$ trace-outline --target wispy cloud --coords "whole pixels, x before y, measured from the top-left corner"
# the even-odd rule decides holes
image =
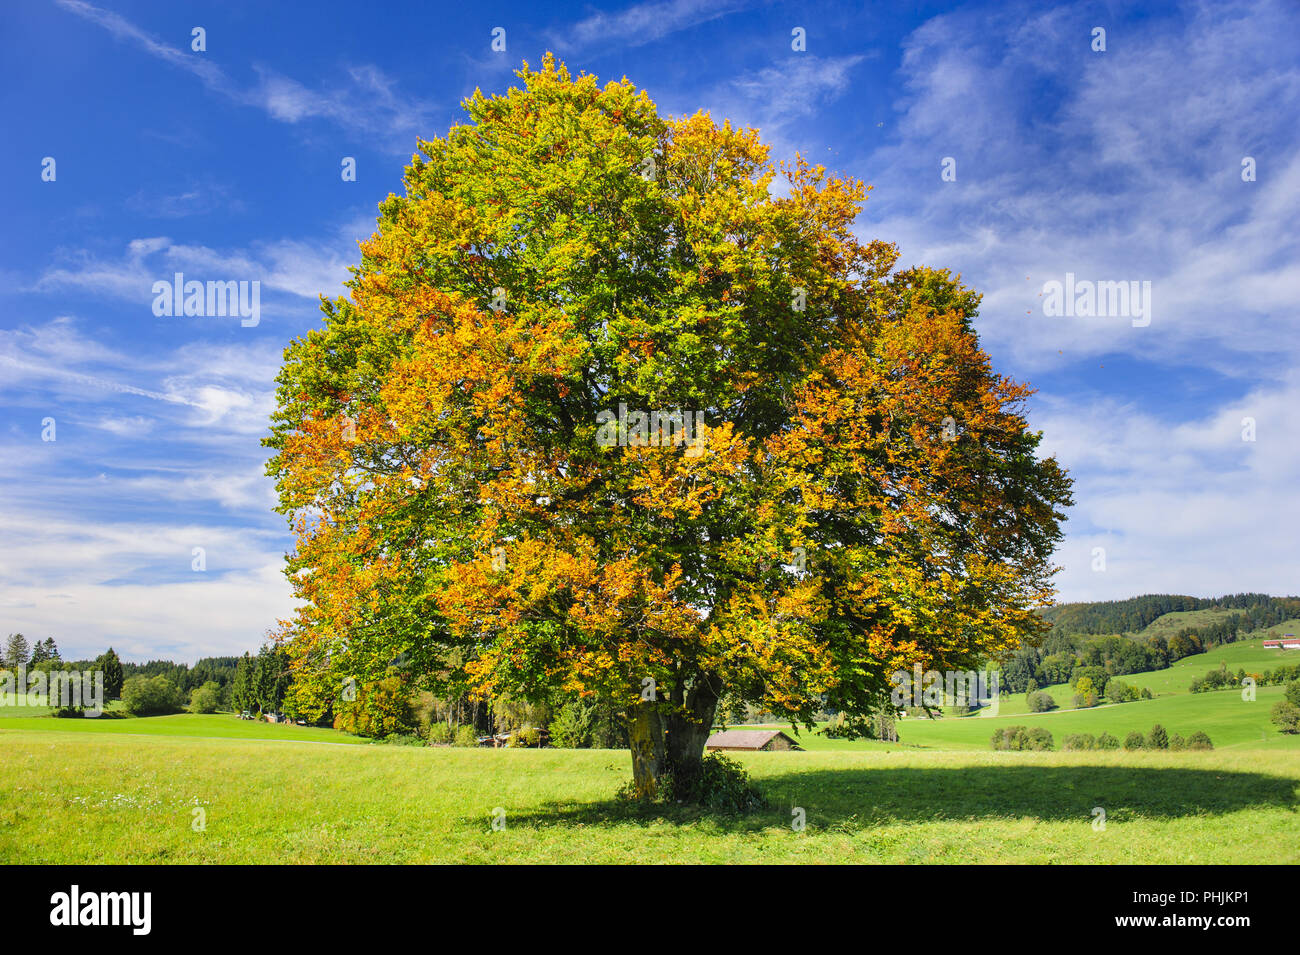
[[[116,38],[136,44],[151,55],[163,60],[171,65],[195,74],[212,90],[237,98],[239,93],[221,68],[205,57],[196,57],[169,45],[138,27],[117,13],[97,7],[82,0],[55,0],[55,4],[104,28]]]
[[[349,253],[352,231],[340,232],[336,248],[329,249],[301,241],[286,239],[254,243],[250,248],[222,251],[203,246],[174,243],[169,237],[153,237],[131,240],[122,256],[105,258],[82,249],[62,252],[65,264],[48,269],[32,287],[36,292],[73,288],[109,294],[122,300],[151,303],[153,282],[171,279],[175,271],[191,270],[190,279],[259,280],[264,288],[312,300],[323,294],[331,297],[343,291],[342,284],[348,277]]]
[[[1300,424],[1293,411],[1300,403],[1300,376],[1292,375],[1285,382],[1258,387],[1239,398],[1215,403],[1199,414],[1177,422],[1166,421],[1135,402],[1114,398],[1083,400],[1040,396],[1041,411],[1034,423],[1045,430],[1045,449],[1067,463],[1076,481],[1076,506],[1071,510],[1068,538],[1057,558],[1065,568],[1058,582],[1063,599],[1106,599],[1148,591],[1215,595],[1237,591],[1296,592],[1292,535],[1278,530],[1300,525],[1300,500],[1293,491],[1300,481]],[[1094,547],[1104,548],[1105,570],[1094,569]]]
[[[763,114],[762,128],[768,130],[791,117],[812,115],[850,88],[852,70],[867,57],[860,54],[835,57],[821,57],[810,54],[787,57],[785,62],[742,74],[729,85]]]
[[[244,203],[231,195],[228,189],[216,185],[195,183],[175,191],[161,191],[153,187],[140,189],[126,200],[125,207],[130,212],[150,218],[167,219],[178,219],[207,214],[219,210],[226,213],[243,211]]]
[[[197,76],[206,88],[241,105],[259,108],[275,120],[295,125],[311,119],[327,120],[355,134],[378,139],[382,147],[398,154],[411,154],[418,136],[428,136],[437,110],[430,102],[401,93],[396,81],[372,65],[350,66],[340,71],[341,82],[313,87],[264,66],[254,65],[259,81],[247,86],[236,81],[206,53],[199,57],[168,44],[114,12],[100,8],[81,0],[54,0],[61,7],[107,30],[115,38],[132,44],[152,56]]]
[[[550,38],[558,50],[581,49],[600,44],[635,47],[654,42],[664,37],[737,12],[750,5],[743,0],[664,0],[657,2],[635,4],[619,12],[596,12],[563,31],[551,31]]]
[[[904,262],[952,266],[986,293],[979,326],[988,343],[1030,371],[1056,367],[1084,356],[1124,353],[1150,360],[1203,362],[1226,375],[1259,374],[1261,360],[1300,353],[1300,339],[1278,340],[1279,323],[1295,322],[1300,283],[1300,138],[1292,118],[1300,107],[1300,69],[1263,66],[1300,27],[1300,12],[1294,6],[1265,1],[1248,6],[1194,5],[1186,18],[1144,21],[1141,30],[1112,25],[1110,52],[1089,51],[1086,8],[1071,5],[1040,14],[1021,8],[944,15],[916,30],[905,43],[896,138],[861,161],[863,174],[874,186],[870,232],[899,242]],[[1151,281],[1155,307],[1151,327],[1134,328],[1124,320],[1065,320],[1043,316],[1039,291],[1068,272],[1087,279]],[[1242,182],[1241,161],[1250,155],[1262,163],[1258,182]],[[955,160],[956,181],[944,182],[939,174],[945,156]]]
[[[17,512],[7,506],[0,510],[0,535],[18,545],[0,549],[0,577],[7,581],[0,603],[8,628],[41,638],[53,636],[66,657],[98,654],[110,643],[127,658],[144,659],[162,656],[192,660],[208,654],[235,654],[255,646],[276,619],[288,616],[294,603],[283,575],[278,535],[205,523],[170,525],[137,521],[76,521],[52,512]],[[194,550],[202,547],[206,570],[194,571]]]

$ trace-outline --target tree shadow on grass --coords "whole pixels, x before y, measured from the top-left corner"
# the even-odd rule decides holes
[[[703,821],[727,832],[755,832],[774,826],[790,826],[792,807],[804,808],[808,826],[849,829],[868,828],[894,823],[973,822],[1026,818],[1044,821],[1087,821],[1096,806],[1105,809],[1107,821],[1141,818],[1168,820],[1186,817],[1223,815],[1248,808],[1266,808],[1294,813],[1300,808],[1296,780],[1262,773],[1175,767],[986,765],[948,768],[910,767],[796,771],[754,780],[768,800],[769,808],[745,815],[729,815],[685,806],[641,805],[616,799],[579,804],[550,803],[531,811],[510,812],[511,826],[637,825],[694,824]]]

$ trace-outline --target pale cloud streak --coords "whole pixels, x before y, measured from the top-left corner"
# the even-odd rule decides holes
[[[637,47],[743,10],[748,4],[739,0],[661,0],[633,5],[617,12],[597,12],[563,30],[552,31],[550,38],[557,48],[578,50],[599,45]]]
[[[55,0],[57,5],[108,31],[116,39],[127,42],[163,62],[196,75],[207,89],[238,104],[258,108],[277,121],[295,125],[309,119],[321,119],[370,138],[379,137],[388,151],[410,155],[418,137],[428,135],[437,111],[429,102],[401,93],[396,81],[372,65],[351,66],[340,70],[338,83],[314,88],[264,66],[254,66],[259,81],[252,85],[241,85],[204,53],[201,57],[172,46],[118,14],[79,0]]]

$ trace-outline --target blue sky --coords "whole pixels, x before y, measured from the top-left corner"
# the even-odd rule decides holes
[[[0,60],[6,133],[0,153],[5,188],[0,295],[0,631],[55,638],[67,658],[115,646],[126,658],[189,658],[252,648],[292,604],[280,567],[291,537],[274,504],[261,446],[282,346],[317,323],[317,295],[337,295],[381,198],[397,188],[417,137],[444,134],[472,90],[503,91],[520,63],[553,49],[572,69],[634,80],[669,114],[701,110],[759,127],[779,158],[801,153],[873,185],[859,231],[899,243],[903,263],[950,267],[986,295],[977,328],[998,369],[1037,386],[1030,421],[1078,481],[1058,577],[1061,599],[1109,599],[1144,593],[1297,592],[1300,518],[1300,338],[1296,335],[1300,277],[1300,7],[1291,2],[851,5],[674,0],[627,4],[355,4],[178,3],[58,0],[24,4],[7,13]],[[152,285],[180,271],[189,278],[260,281],[261,319],[154,316]],[[1151,319],[1044,315],[1042,290],[1070,272],[1080,280],[1151,282]],[[341,180],[342,157],[356,157],[357,181]],[[493,28],[506,29],[506,52],[491,51]],[[206,30],[206,51],[191,50],[193,27]],[[806,50],[791,49],[794,28],[806,31]],[[1105,51],[1092,50],[1094,27],[1105,29]],[[1242,180],[1244,158],[1254,159],[1255,181]],[[1243,440],[1243,418],[1254,419],[1255,441]],[[194,548],[203,548],[206,571],[193,570]],[[955,160],[955,180],[941,178],[945,158]]]

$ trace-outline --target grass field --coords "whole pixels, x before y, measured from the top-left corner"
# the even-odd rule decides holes
[[[1226,608],[1207,608],[1207,609],[1188,611],[1176,611],[1163,614],[1138,633],[1138,638],[1143,640],[1151,636],[1162,636],[1168,639],[1184,628],[1193,627],[1202,627],[1220,623],[1240,611]]]
[[[1065,734],[1108,732],[1122,740],[1132,731],[1147,733],[1156,722],[1162,724],[1171,735],[1178,733],[1185,737],[1198,730],[1208,733],[1217,749],[1252,749],[1265,753],[1285,751],[1300,753],[1300,735],[1283,735],[1271,722],[1268,714],[1273,704],[1282,697],[1283,687],[1259,687],[1255,702],[1244,702],[1239,692],[1228,691],[1194,695],[1187,694],[1079,710],[1058,710],[1039,714],[1016,713],[994,717],[978,716],[932,720],[908,718],[897,723],[902,747],[929,750],[988,750],[994,730],[1009,725],[1040,726],[1050,730],[1059,749]],[[829,739],[815,733],[792,731],[788,726],[765,724],[766,728],[780,729],[795,737],[801,746],[810,751],[860,750],[892,745]]]
[[[1193,677],[1203,676],[1223,663],[1234,673],[1240,668],[1256,673],[1275,669],[1281,662],[1291,666],[1300,662],[1300,652],[1263,649],[1262,638],[1249,641],[1225,645],[1204,653],[1185,658],[1165,670],[1121,676],[1116,678],[1141,688],[1149,687],[1153,693],[1187,693]]]
[[[1299,658],[1266,651],[1256,639],[1183,660],[1165,671],[1119,677],[1158,694],[1150,700],[1073,711],[1069,686],[1044,688],[1068,708],[1031,715],[1021,695],[1003,697],[999,716],[901,720],[899,744],[837,740],[803,732],[804,752],[735,754],[770,800],[770,809],[738,818],[680,807],[650,810],[629,806],[614,795],[631,774],[626,751],[465,749],[383,746],[327,729],[240,720],[231,713],[132,718],[118,710],[98,719],[56,719],[40,708],[4,707],[0,718],[0,860],[23,863],[530,862],[1235,863],[1300,863],[1300,737],[1280,734],[1268,716],[1283,687],[1261,687],[1251,703],[1236,690],[1190,695],[1188,684],[1220,662],[1257,671]],[[1066,733],[1145,733],[1158,721],[1172,734],[1206,731],[1217,748],[1210,752],[991,752],[988,741],[995,728],[1015,724],[1048,728],[1059,746]],[[803,832],[790,826],[795,807],[807,814]],[[505,829],[493,831],[490,814],[504,809]],[[1092,827],[1097,807],[1105,810],[1105,830]]]
[[[58,719],[47,716],[4,716],[0,721],[0,733],[17,730],[44,731],[76,734],[187,737],[281,741],[327,742],[337,744],[367,744],[371,741],[326,728],[297,726],[292,724],[275,724],[254,720],[241,720],[233,714],[177,714],[139,718]],[[22,708],[10,708],[10,712],[31,712]]]
[[[1134,686],[1151,688],[1156,698],[1079,710],[1071,708],[1072,689],[1066,684],[1042,688],[1058,702],[1058,709],[1045,713],[1030,713],[1023,694],[1006,694],[1001,698],[998,717],[981,716],[955,717],[951,713],[939,720],[908,718],[898,721],[900,743],[907,747],[950,750],[985,750],[996,727],[1011,725],[1041,726],[1052,732],[1058,749],[1065,734],[1108,732],[1122,740],[1131,731],[1147,733],[1156,722],[1162,724],[1170,734],[1178,733],[1186,737],[1199,729],[1209,734],[1217,749],[1300,750],[1300,735],[1283,735],[1270,721],[1270,709],[1285,693],[1282,686],[1258,687],[1255,701],[1243,701],[1240,688],[1192,695],[1189,691],[1191,680],[1224,662],[1235,672],[1240,667],[1255,672],[1272,669],[1280,662],[1300,662],[1300,654],[1285,656],[1274,650],[1265,650],[1258,639],[1186,658],[1166,670],[1115,677]],[[882,744],[837,740],[775,724],[763,724],[796,736],[801,746],[811,751],[869,750]]]
[[[1144,753],[936,753],[902,750],[746,754],[738,756],[770,798],[770,810],[738,818],[687,810],[637,811],[614,798],[630,774],[628,755],[622,751],[504,750],[354,746],[4,730],[0,732],[0,856],[9,862],[256,863],[598,862],[1169,863],[1300,863],[1300,752]],[[807,829],[796,833],[791,824],[793,807],[806,811]],[[493,832],[490,814],[504,808],[505,829]],[[1106,830],[1093,830],[1095,807],[1105,808]],[[204,810],[204,830],[195,832],[196,808]]]

